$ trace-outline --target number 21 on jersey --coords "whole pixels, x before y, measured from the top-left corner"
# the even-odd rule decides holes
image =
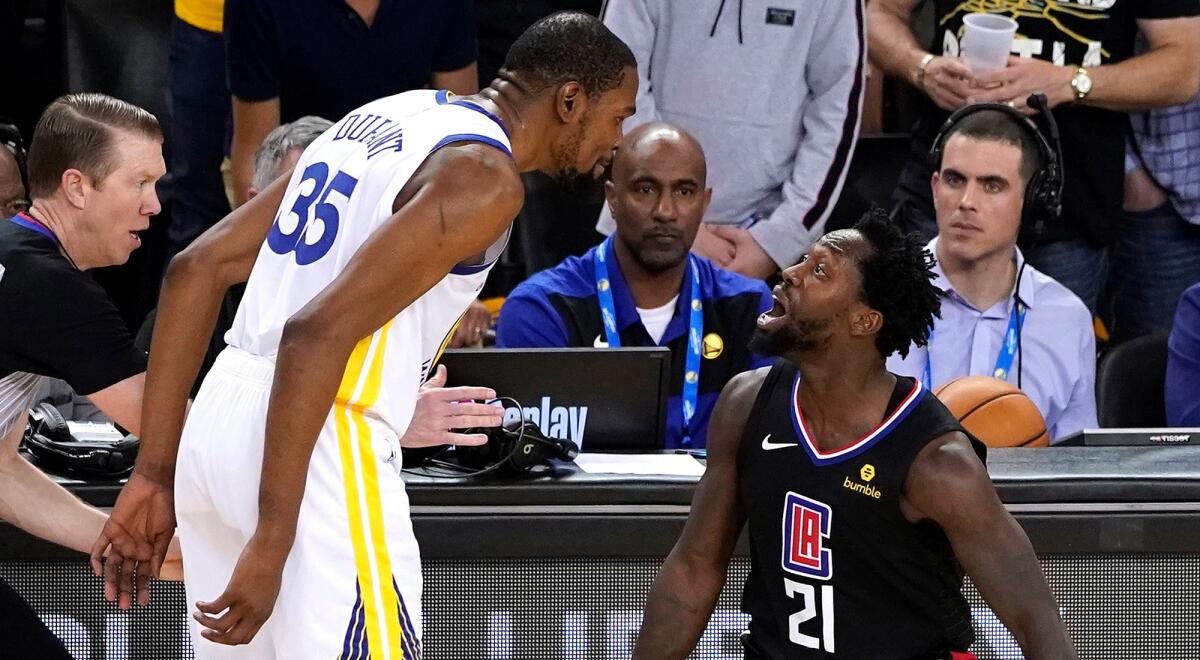
[[[832,510],[828,505],[793,492],[787,492],[784,506],[782,567],[785,571],[801,576],[827,581],[832,578],[832,551],[826,545],[831,530]],[[829,653],[834,653],[834,626],[833,585],[821,584],[819,600],[817,594],[818,588],[809,583],[783,578],[786,597],[800,601],[799,610],[790,615],[788,623],[789,641],[806,648],[822,650]],[[820,619],[820,637],[807,634],[801,630],[813,626],[807,623],[815,619]]]
[[[295,198],[288,209],[288,198],[284,200],[266,241],[272,251],[280,255],[293,253],[297,264],[302,266],[313,263],[322,258],[331,248],[338,232],[342,215],[358,182],[356,178],[340,170],[330,181],[328,164],[321,162],[311,163],[303,172],[301,181],[295,190]]]

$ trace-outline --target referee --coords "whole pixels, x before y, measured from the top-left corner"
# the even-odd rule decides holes
[[[124,263],[140,244],[139,234],[160,209],[154,183],[165,173],[158,120],[141,108],[101,94],[77,94],[60,97],[47,108],[35,128],[27,159],[30,209],[0,221],[0,517],[33,535],[86,553],[106,521],[105,515],[81,502],[17,454],[29,408],[43,378],[62,378],[130,432],[139,431],[146,356],[134,347],[132,337],[108,296],[85,270]],[[61,643],[7,585],[0,583],[0,645],[6,657],[69,658]]]

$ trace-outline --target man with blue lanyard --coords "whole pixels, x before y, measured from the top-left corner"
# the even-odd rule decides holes
[[[606,184],[606,197],[616,223],[616,233],[591,251],[538,274],[516,288],[503,306],[497,329],[498,347],[665,346],[673,351],[666,435],[668,448],[704,448],[709,416],[721,389],[735,374],[769,363],[746,348],[759,315],[773,306],[766,284],[724,270],[689,252],[710,199],[703,150],[693,137],[676,127],[662,122],[640,126],[625,137],[613,161],[612,180]]]
[[[905,359],[893,354],[887,362],[889,372],[921,378],[931,390],[959,377],[971,375],[992,376],[1019,386],[1041,411],[1052,440],[1097,424],[1094,388],[1095,370],[1095,343],[1091,316],[1081,300],[1064,286],[1027,264],[1015,243],[1023,221],[1027,184],[1045,168],[1032,131],[1007,113],[986,109],[968,113],[941,136],[941,165],[931,179],[939,234],[927,246],[935,258],[935,285],[946,292],[939,319],[935,321],[927,348],[911,348]]]

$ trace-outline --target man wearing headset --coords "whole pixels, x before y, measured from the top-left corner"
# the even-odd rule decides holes
[[[886,366],[894,373],[921,378],[931,390],[964,375],[996,376],[1021,388],[1041,411],[1052,440],[1097,424],[1094,389],[1095,345],[1091,315],[1081,300],[1061,284],[1028,265],[1016,244],[1019,233],[1036,241],[1036,226],[1058,216],[1053,195],[1061,180],[1054,151],[1029,120],[1008,108],[982,104],[961,110],[949,120],[935,144],[942,156],[931,180],[938,234],[926,247],[935,255],[935,285],[946,292],[939,319],[935,321],[928,348],[911,347],[906,358],[893,355]]]

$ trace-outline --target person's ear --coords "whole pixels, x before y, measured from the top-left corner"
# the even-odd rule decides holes
[[[882,329],[884,321],[882,313],[863,304],[851,317],[851,336],[876,336]]]
[[[95,188],[90,178],[78,169],[70,168],[63,172],[60,178],[60,187],[67,201],[73,206],[81,209],[85,207],[87,194]]]
[[[559,87],[556,96],[556,109],[559,119],[564,123],[578,123],[587,111],[588,101],[587,96],[580,84],[574,81],[569,81]]]

